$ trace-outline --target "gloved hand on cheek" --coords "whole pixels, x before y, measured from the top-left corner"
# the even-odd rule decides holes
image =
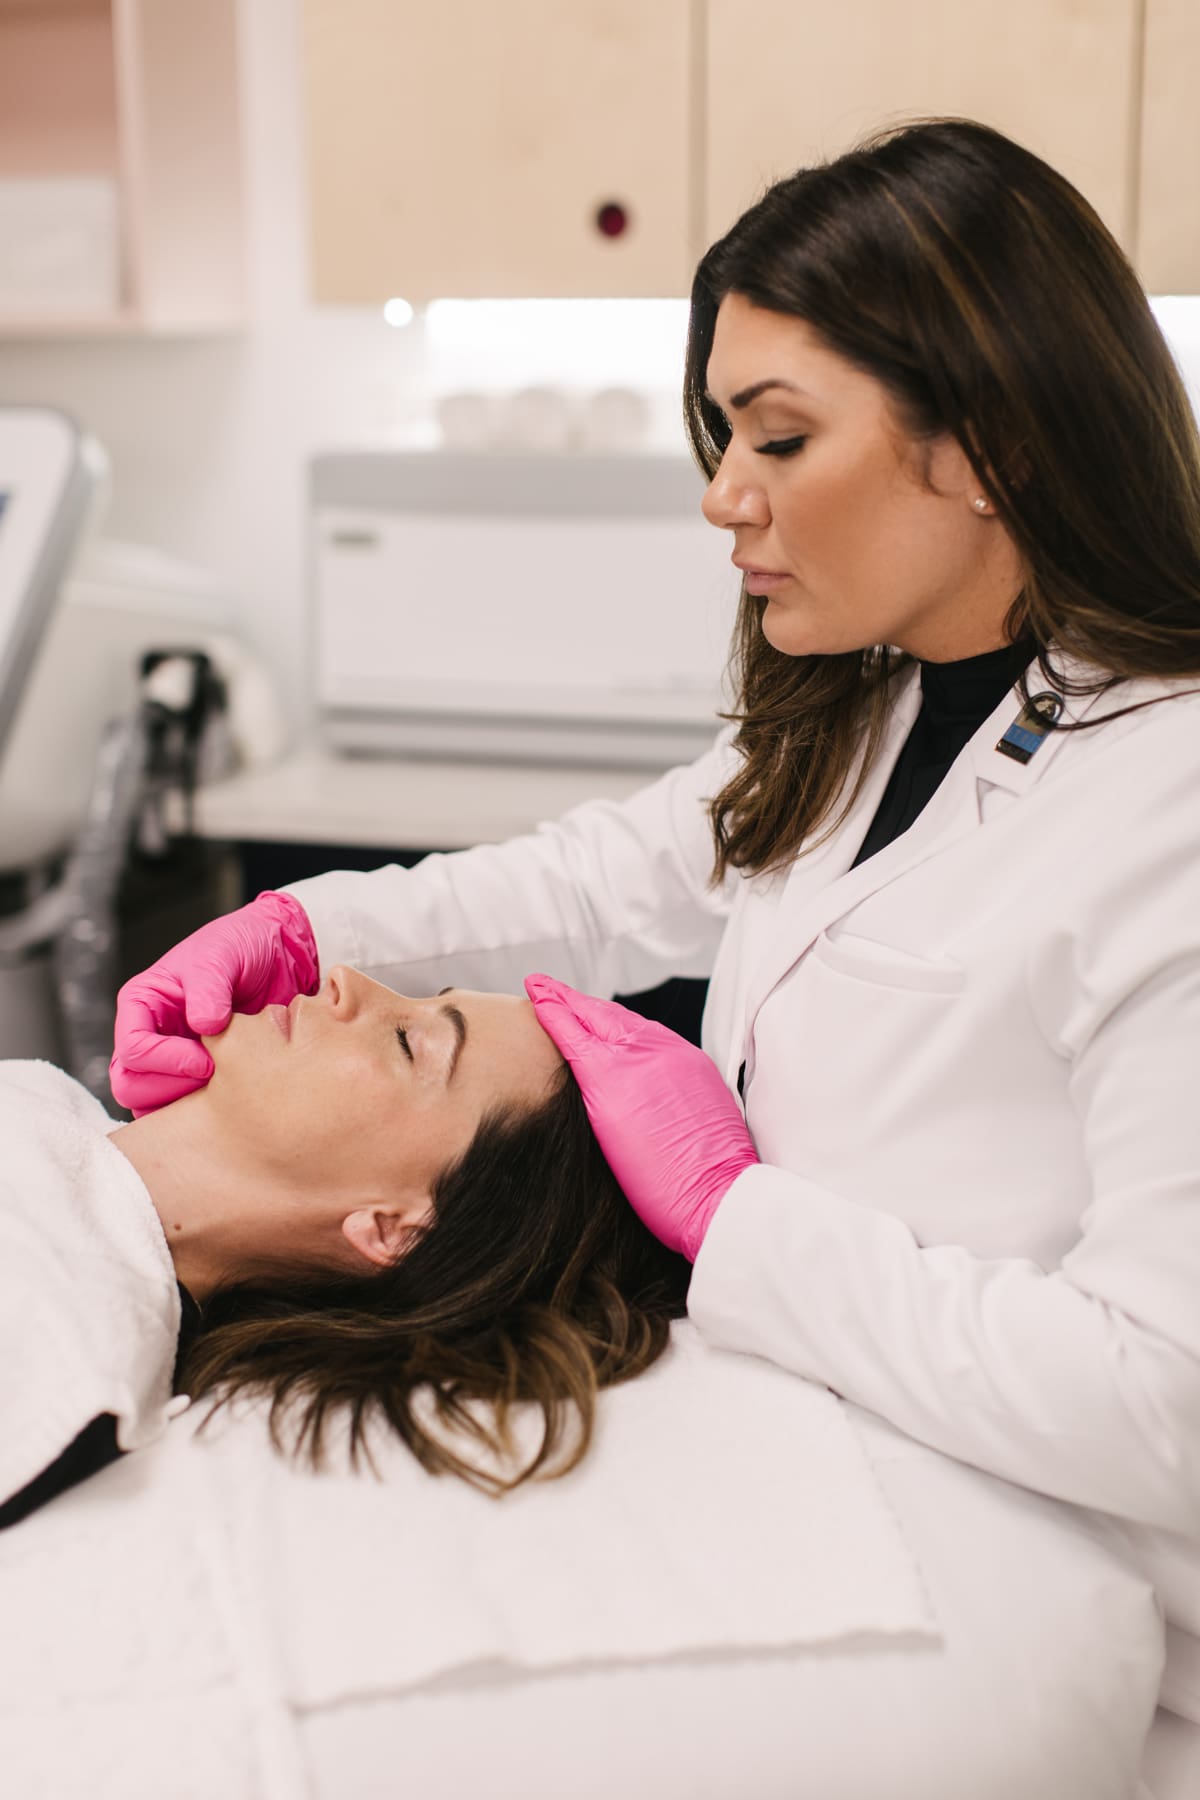
[[[271,1003],[286,1004],[298,993],[312,995],[319,984],[318,957],[312,927],[302,906],[288,895],[266,891],[242,908],[211,921],[177,944],[151,967],[125,983],[118,993],[110,1082],[115,1099],[140,1117],[207,1083],[214,1067],[210,1055],[199,1041],[200,1035],[216,1035],[226,1028],[234,1011],[254,1013]]]
[[[531,975],[524,984],[539,1021],[570,1064],[604,1155],[636,1212],[661,1241],[694,1261],[716,1209],[739,1173],[759,1161],[739,1105],[708,1055],[661,1024],[647,1019],[614,1002],[587,996],[546,975]]]

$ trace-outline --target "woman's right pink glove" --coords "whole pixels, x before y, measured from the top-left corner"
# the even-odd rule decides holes
[[[115,1100],[140,1117],[206,1084],[213,1072],[213,1061],[198,1038],[223,1032],[234,1011],[255,1013],[272,1003],[285,1004],[298,994],[312,995],[319,984],[318,957],[313,930],[303,907],[288,895],[266,890],[244,907],[213,920],[188,936],[145,971],[126,982],[118,993],[110,1083]]]

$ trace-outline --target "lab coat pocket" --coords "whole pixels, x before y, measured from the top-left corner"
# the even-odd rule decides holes
[[[943,1097],[953,1092],[964,1057],[966,969],[950,959],[929,958],[854,934],[820,934],[787,979],[764,1002],[753,1023],[754,1055],[746,1090],[748,1121],[762,1160],[796,1170],[850,1198],[870,1199],[909,1180],[907,1158],[913,1158],[912,1185],[920,1191],[935,1154],[957,1153],[955,1110]],[[930,1132],[931,1095],[937,1099],[938,1127]]]
[[[814,942],[809,953],[813,959],[841,975],[879,987],[908,989],[934,994],[956,994],[965,987],[965,968],[950,957],[929,958],[870,939],[843,932],[835,936],[824,931]]]

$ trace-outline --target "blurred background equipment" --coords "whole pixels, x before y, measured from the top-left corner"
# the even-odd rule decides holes
[[[20,724],[34,669],[56,610],[62,580],[77,550],[105,480],[104,455],[64,415],[43,407],[0,408],[0,770],[20,737]],[[10,941],[10,949],[0,948],[0,1054],[51,1055],[57,1040],[45,1017],[45,971],[25,956],[11,918],[29,914],[50,884],[42,855],[34,853],[19,820],[11,818],[0,803],[0,944]],[[60,704],[44,718],[44,730],[55,739],[67,724]],[[36,794],[24,797],[20,813],[26,818],[36,813]],[[24,771],[22,786],[37,785],[37,761]]]
[[[42,408],[0,408],[0,1057],[45,1057],[60,1063],[111,1106],[106,1082],[114,997],[119,982],[204,919],[236,902],[237,873],[226,845],[192,838],[189,806],[197,783],[279,755],[285,736],[271,682],[232,630],[229,598],[204,573],[140,547],[84,540],[105,500],[105,458],[66,418]],[[171,798],[177,791],[181,803],[168,823]]]

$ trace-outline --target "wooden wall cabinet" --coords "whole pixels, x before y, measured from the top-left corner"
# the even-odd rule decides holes
[[[688,290],[693,238],[690,204],[690,0],[441,0],[434,7],[390,0],[305,0],[305,58],[315,299],[337,303],[381,302],[394,294],[416,302],[438,297],[677,295]]]
[[[0,184],[82,177],[112,184],[116,199],[120,285],[112,303],[99,310],[77,310],[65,299],[25,315],[5,308],[4,241],[0,236],[0,335],[211,330],[236,326],[245,312],[241,150],[237,41],[237,0],[0,0]],[[10,274],[21,247],[9,242]]]
[[[686,295],[697,257],[774,178],[845,148],[872,127],[922,114],[964,114],[996,125],[1053,163],[1092,201],[1153,292],[1200,292],[1200,106],[1200,0],[1010,0],[999,10],[992,0],[837,0],[468,0],[443,0],[433,9],[408,0],[304,0],[314,288],[318,301],[378,304],[394,294],[418,301],[441,295]],[[609,240],[597,229],[597,211],[608,200],[628,208],[629,230]]]
[[[922,0],[898,9],[892,0],[843,0],[831,7],[818,0],[708,0],[706,233],[713,240],[771,180],[809,161],[836,154],[872,128],[919,114],[962,115],[996,126],[1052,163],[1083,191],[1121,242],[1132,241],[1138,110],[1136,87],[1139,0],[1009,0],[1000,13],[991,0]],[[763,56],[765,44],[780,46],[779,53]]]
[[[1200,0],[1145,0],[1143,118],[1138,193],[1138,212],[1134,259],[1143,283],[1151,294],[1200,294]]]

